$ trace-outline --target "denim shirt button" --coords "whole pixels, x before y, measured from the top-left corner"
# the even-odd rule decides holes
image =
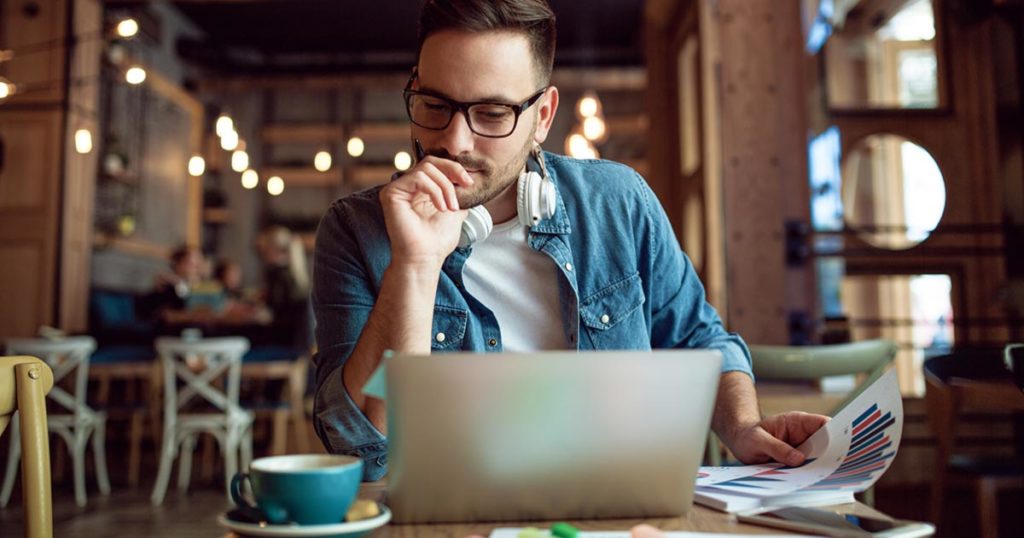
[[[610,316],[607,314],[603,314],[600,319],[601,323],[606,324],[610,323]]]
[[[566,270],[571,272],[573,270],[573,266],[571,263],[567,262],[564,266]]]
[[[497,345],[497,340],[493,338],[491,338],[490,340],[489,338],[488,344],[493,347]]]
[[[446,335],[442,332],[438,332],[435,338],[437,342],[444,342],[446,338]]]

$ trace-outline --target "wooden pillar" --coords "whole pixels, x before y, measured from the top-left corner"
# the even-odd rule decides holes
[[[727,319],[730,329],[741,333],[749,343],[761,344],[788,344],[790,339],[789,316],[802,312],[814,320],[814,272],[808,261],[796,267],[786,267],[786,221],[809,223],[809,195],[806,159],[806,117],[802,71],[804,56],[799,3],[795,0],[721,0],[706,3],[717,30],[719,74],[722,223],[728,293]]]
[[[98,0],[54,0],[47,2],[0,2],[0,48],[15,51],[12,60],[0,64],[0,75],[16,84],[16,94],[0,102],[0,249],[0,299],[6,307],[0,310],[0,337],[34,335],[41,325],[56,325],[74,332],[85,329],[95,174],[95,155],[98,151],[100,131],[95,118],[101,40],[97,33],[102,27],[102,6]],[[80,155],[75,151],[74,132],[81,128],[90,128],[94,148],[90,154]]]

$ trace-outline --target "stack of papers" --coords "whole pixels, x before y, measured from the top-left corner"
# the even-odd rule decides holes
[[[808,458],[803,465],[793,468],[778,463],[728,467],[701,467],[698,476],[694,502],[723,511],[733,512],[780,506],[817,506],[854,502],[853,495],[869,488],[880,478],[892,463],[900,442],[903,423],[903,408],[895,371],[890,370],[869,387],[798,448]]]

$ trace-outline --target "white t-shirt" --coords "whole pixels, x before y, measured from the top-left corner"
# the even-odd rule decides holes
[[[503,338],[502,348],[506,351],[521,352],[568,348],[560,308],[557,265],[549,256],[530,247],[527,241],[527,228],[519,223],[517,218],[496,226],[486,239],[473,244],[472,251],[463,270],[463,279],[468,292],[494,313]]]

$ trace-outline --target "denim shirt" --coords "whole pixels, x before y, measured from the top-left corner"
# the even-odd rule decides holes
[[[609,161],[576,159],[545,153],[546,169],[557,190],[557,213],[530,228],[528,245],[550,257],[559,269],[560,310],[564,321],[566,347],[581,350],[642,350],[668,348],[714,348],[724,355],[723,371],[751,372],[749,352],[740,336],[726,332],[716,311],[706,302],[704,289],[690,260],[681,250],[664,211],[646,182],[631,168]],[[364,462],[364,480],[377,480],[387,472],[387,440],[352,402],[342,380],[341,367],[354,349],[374,305],[391,253],[377,187],[335,201],[321,221],[316,240],[312,299],[317,323],[316,390],[314,410],[314,429],[330,452],[360,456]],[[434,353],[458,351],[501,352],[502,336],[495,315],[466,291],[461,274],[472,249],[456,249],[444,262],[437,287],[431,335],[444,333],[445,339],[431,338],[431,348]],[[525,274],[509,274],[510,279],[531,278]]]

